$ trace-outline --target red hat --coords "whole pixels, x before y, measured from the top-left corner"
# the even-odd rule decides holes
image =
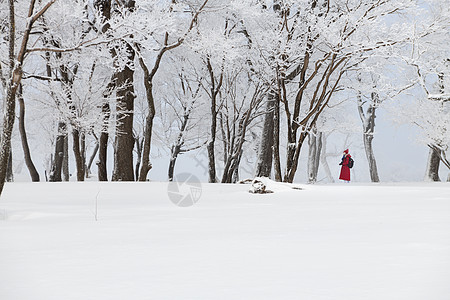
[[[349,150],[350,149],[346,149],[345,151],[344,149],[344,153],[348,154]]]

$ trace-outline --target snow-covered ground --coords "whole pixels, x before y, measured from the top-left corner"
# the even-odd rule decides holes
[[[284,184],[271,184],[272,194],[259,195],[248,193],[249,185],[202,184],[200,201],[191,207],[178,207],[169,200],[168,183],[22,183],[8,184],[0,200],[0,300],[207,299],[403,300],[450,300],[450,183],[302,185],[303,190],[295,190]],[[188,193],[184,186],[179,193]]]

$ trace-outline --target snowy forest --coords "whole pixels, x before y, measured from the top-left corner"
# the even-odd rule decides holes
[[[359,161],[358,166],[367,170],[372,182],[380,182],[373,143],[376,139],[376,115],[383,109],[398,123],[415,128],[418,142],[429,150],[428,161],[418,162],[426,166],[425,178],[431,181],[450,180],[439,176],[439,169],[450,170],[450,9],[446,0],[153,0],[146,1],[120,0],[0,0],[0,100],[2,107],[0,169],[0,193],[5,181],[14,181],[16,165],[24,165],[23,171],[31,181],[83,181],[89,178],[101,181],[147,181],[152,169],[152,158],[159,155],[167,156],[167,180],[172,180],[177,170],[177,158],[203,151],[208,182],[232,183],[239,181],[243,163],[250,166],[252,176],[271,177],[276,181],[293,183],[298,172],[307,172],[307,182],[317,182],[319,165],[330,181],[334,181],[326,159],[330,154],[338,162],[343,149],[350,147],[347,138],[342,139],[341,147],[334,155],[327,151],[327,140],[338,134],[342,136],[355,135],[363,141],[365,161]],[[301,155],[308,157],[306,163],[300,160]]]
[[[0,103],[3,114],[0,123],[0,300],[244,299],[373,300],[449,300],[450,290],[450,9],[448,0],[0,0]]]

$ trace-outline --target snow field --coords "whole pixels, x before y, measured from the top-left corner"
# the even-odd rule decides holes
[[[446,183],[302,185],[303,190],[293,190],[290,185],[270,182],[268,187],[274,194],[258,195],[248,193],[249,185],[202,184],[201,200],[192,207],[183,208],[175,206],[168,198],[167,183],[88,183],[16,183],[7,185],[0,201],[0,300],[119,299],[263,299],[422,300],[449,300],[450,294],[450,184]]]

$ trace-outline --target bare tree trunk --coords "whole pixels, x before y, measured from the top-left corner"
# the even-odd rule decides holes
[[[151,71],[149,70],[142,57],[139,57],[139,63],[143,70],[144,74],[144,84],[146,91],[146,95],[148,108],[148,112],[146,117],[144,131],[143,142],[142,165],[140,169],[138,181],[146,181],[148,172],[151,170],[152,166],[150,159],[151,145],[153,126],[153,122],[156,112],[154,101],[153,92],[153,77],[156,73],[159,67],[159,63],[162,58],[163,53],[160,53],[159,61]]]
[[[66,124],[60,121],[58,124],[58,133],[56,138],[55,147],[55,151],[53,157],[54,157],[50,173],[49,180],[51,182],[58,182],[62,181],[61,174],[63,165],[64,153],[65,140],[67,133],[66,128]]]
[[[264,122],[258,157],[255,176],[258,177],[270,177],[272,167],[273,149],[273,145],[274,139],[273,135],[274,131],[274,115],[275,99],[269,95],[267,102],[267,111],[264,117]]]
[[[12,182],[14,181],[13,166],[12,162],[13,162],[12,154],[12,150],[10,150],[10,155],[9,155],[7,171],[6,177],[6,181],[8,182]],[[11,149],[11,144],[10,147]]]
[[[99,149],[99,142],[97,142],[93,151],[89,159],[88,164],[86,170],[86,178],[89,178],[91,173],[90,169],[95,158]]]
[[[318,172],[320,163],[320,159],[322,151],[323,144],[322,143],[323,138],[322,140],[323,133],[318,131],[316,139],[317,141],[317,148],[315,161],[314,170],[315,176],[317,181]]]
[[[169,163],[168,172],[168,181],[173,181],[174,174],[174,170],[176,162],[178,155],[180,152],[180,146],[178,145],[173,145],[171,150],[171,154]]]
[[[9,43],[9,76],[6,88],[7,90],[3,115],[3,130],[0,139],[0,194],[2,193],[7,174],[8,165],[8,161],[10,157],[11,147],[11,138],[15,117],[15,98],[18,87],[20,83],[21,69],[15,69],[15,17],[14,0],[9,0],[9,37],[8,35]]]
[[[215,79],[213,71],[209,57],[207,61],[207,66],[210,74],[211,84],[211,119],[210,132],[211,136],[209,141],[207,145],[208,159],[208,170],[209,182],[213,183],[217,182],[216,176],[215,157],[215,145],[217,126],[217,109],[216,100],[219,89],[215,87]]]
[[[75,158],[76,163],[77,175],[77,181],[84,181],[85,169],[85,164],[84,164],[82,152],[83,152],[82,147],[83,142],[81,141],[82,139],[83,134],[80,134],[79,130],[75,127],[72,131],[73,141],[73,150]]]
[[[235,183],[239,181],[240,180],[239,171],[239,166],[241,161],[242,155],[242,151],[241,153],[237,159],[236,162],[236,166],[234,167],[234,171],[232,177],[232,183]]]
[[[136,147],[137,157],[135,169],[135,178],[139,178],[139,173],[142,157],[143,139],[141,139],[138,135],[135,139]]]
[[[364,143],[366,155],[367,158],[369,163],[369,167],[371,180],[373,182],[380,182],[377,169],[377,166],[374,154],[372,145],[373,135],[370,135],[364,134]]]
[[[119,88],[117,92],[117,103],[116,105],[117,115],[116,134],[114,148],[114,168],[112,178],[113,181],[134,181],[133,160],[134,137],[133,136],[133,120],[134,100],[135,96],[133,82],[134,70],[127,66],[124,69],[116,74],[116,83]],[[133,61],[135,54],[134,50],[128,43],[126,46],[129,61]]]
[[[241,159],[243,151],[243,147],[245,140],[246,133],[249,122],[251,112],[250,108],[239,122],[238,128],[238,132],[230,143],[229,148],[230,153],[227,156],[225,160],[225,164],[221,183],[231,183],[238,178],[239,178],[238,174],[239,166]]]
[[[87,166],[86,165],[86,136],[82,131],[81,135],[80,146],[83,169],[83,178],[85,178]]]
[[[441,181],[439,175],[439,170],[441,159],[444,164],[448,167],[448,162],[445,158],[445,152],[440,148],[436,145],[429,144],[429,149],[430,147],[429,153],[426,171],[425,178],[426,181],[433,181],[437,182]],[[438,77],[438,81],[437,83],[439,90],[440,95],[445,95],[444,74],[439,72]],[[447,178],[450,179],[450,173]]]
[[[301,150],[303,146],[304,142],[306,138],[309,134],[308,132],[302,132],[297,142],[297,145],[293,144],[288,145],[288,151],[292,151],[293,155],[291,156],[289,165],[287,165],[287,168],[285,173],[284,182],[287,182],[292,183],[294,179],[298,166],[299,159]]]
[[[372,182],[380,182],[378,174],[377,166],[373,150],[372,141],[374,137],[375,120],[376,116],[375,114],[377,106],[379,102],[379,97],[377,93],[373,92],[371,94],[371,102],[368,108],[366,113],[364,113],[363,108],[363,102],[359,93],[358,98],[358,109],[361,120],[363,124],[363,138],[366,156],[369,164],[370,177]]]
[[[17,86],[20,83],[13,80],[10,84],[7,91],[6,104],[3,123],[3,130],[0,142],[0,194],[2,192],[7,175],[8,167],[9,166],[8,162],[11,156],[11,138],[13,126],[15,118],[15,97]],[[13,2],[13,0],[10,1]]]
[[[25,127],[25,105],[23,97],[22,89],[22,85],[20,85],[18,91],[18,99],[20,111],[19,114],[19,130],[21,138],[22,146],[24,154],[24,159],[32,180],[34,182],[39,182],[40,180],[39,174],[32,160]]]
[[[269,96],[274,100],[274,127],[273,140],[274,138],[273,145],[273,149],[274,171],[275,181],[280,182],[282,181],[282,175],[280,157],[280,96],[276,94],[270,95],[274,92],[270,92]]]
[[[228,158],[228,159],[224,169],[224,172],[221,183],[234,183],[238,181],[239,181],[239,167],[242,155],[242,148],[238,147],[238,149],[234,150],[237,152]]]
[[[99,181],[108,181],[107,170],[107,152],[108,140],[109,136],[107,132],[103,132],[100,134],[99,143],[99,152],[97,165],[98,167],[98,177]]]
[[[49,179],[50,182],[70,181],[69,162],[69,139],[67,129],[67,124],[62,121],[58,121],[57,134],[55,145],[55,153],[53,157]],[[61,79],[64,83],[72,85],[72,83],[69,79],[68,70],[66,66],[60,66]],[[46,67],[47,77],[50,78],[52,77],[52,71],[51,67],[49,63],[50,57],[50,52],[46,52],[45,57],[47,61]],[[52,44],[57,47],[60,47],[56,41],[52,41]],[[61,53],[57,53],[56,56],[61,59]]]
[[[110,90],[112,90],[114,84],[116,83],[114,79],[110,79],[112,80],[108,83],[108,92],[103,95],[104,101],[102,108],[103,124],[98,143],[98,147],[99,149],[97,166],[98,168],[98,181],[108,181],[107,168],[107,152],[109,136],[108,130],[110,117],[110,106],[107,98],[108,98]],[[111,0],[94,0],[94,6],[105,21],[110,20],[111,16]],[[110,26],[108,22],[101,28],[102,33],[106,33]],[[115,52],[112,52],[113,57]]]
[[[335,181],[331,173],[327,160],[327,140],[326,135],[323,135],[322,133],[322,151],[320,158],[320,162],[327,176],[329,181],[332,183],[336,182]]]
[[[319,167],[322,144],[322,133],[314,130],[314,132],[308,136],[309,153],[308,158],[308,183],[316,183],[317,181],[318,171]]]
[[[62,167],[62,171],[63,181],[67,181],[66,182],[70,180],[69,161],[69,137],[67,132],[64,137],[63,144],[64,142],[63,149],[63,154]]]
[[[99,152],[97,165],[98,169],[98,181],[108,181],[107,170],[107,152],[109,136],[108,130],[108,126],[110,115],[110,108],[109,104],[106,98],[102,107],[103,121],[102,131],[99,138]]]
[[[2,192],[7,175],[8,165],[11,155],[11,139],[13,127],[15,119],[15,98],[21,77],[21,69],[15,69],[15,25],[15,17],[14,0],[9,0],[9,72],[9,77],[6,89],[7,90],[3,115],[3,129],[0,140],[0,195]]]
[[[171,156],[169,163],[168,172],[168,181],[171,182],[173,181],[174,174],[174,170],[176,161],[176,159],[175,159]]]
[[[144,132],[143,150],[142,159],[142,164],[139,175],[139,181],[146,181],[148,172],[151,170],[152,166],[150,159],[151,145],[153,126],[153,122],[155,114],[155,110],[153,96],[151,96],[151,105],[149,105],[149,110],[148,114],[146,118]]]
[[[217,182],[216,168],[215,163],[215,145],[217,126],[217,96],[221,88],[223,81],[223,73],[221,73],[217,82],[215,76],[209,57],[208,57],[206,62],[210,77],[211,83],[210,93],[211,103],[210,109],[211,113],[211,119],[210,132],[211,136],[209,141],[207,145],[208,159],[208,168],[209,182],[213,183]]]
[[[430,147],[428,159],[425,177],[425,180],[428,181],[440,182],[441,181],[439,175],[440,158],[441,150],[435,146],[430,146]]]
[[[169,164],[168,173],[168,179],[169,181],[173,181],[174,172],[175,164],[179,154],[181,153],[181,147],[182,147],[184,143],[183,138],[185,131],[189,121],[190,115],[191,110],[185,106],[184,113],[179,133],[176,141],[174,145],[172,145],[171,151],[171,155]]]
[[[133,158],[134,139],[133,132],[134,101],[135,97],[134,84],[134,70],[128,66],[125,66],[120,72],[115,73],[115,83],[118,88],[116,94],[117,98],[116,107],[117,114],[116,133],[114,148],[114,168],[112,178],[113,181],[134,181]],[[127,50],[127,57],[128,61],[133,62],[136,54],[134,49],[129,43],[122,41]],[[129,10],[133,10],[135,7],[135,1],[125,1],[118,4]],[[117,54],[113,50],[113,57],[117,58]]]
[[[207,145],[208,159],[208,182],[213,183],[217,182],[216,174],[215,159],[215,153],[214,149],[215,145],[215,132],[211,137],[211,138]],[[216,125],[211,124],[211,133],[216,130],[215,129]]]

